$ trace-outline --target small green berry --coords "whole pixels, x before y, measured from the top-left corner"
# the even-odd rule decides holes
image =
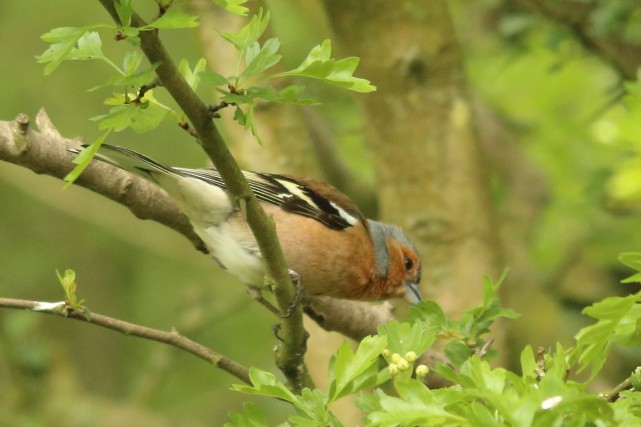
[[[402,358],[397,362],[397,363],[399,370],[404,371],[408,369],[409,369],[410,366],[408,361]]]
[[[415,370],[416,374],[416,376],[420,378],[424,378],[429,372],[429,368],[425,365],[421,364],[422,365],[418,365]]]

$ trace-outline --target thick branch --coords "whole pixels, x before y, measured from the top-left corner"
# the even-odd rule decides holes
[[[204,244],[194,232],[187,218],[169,196],[157,186],[131,174],[113,167],[95,162],[78,178],[75,183],[126,206],[139,219],[151,219],[173,229],[187,238],[200,252],[206,252]],[[27,168],[39,174],[43,174],[62,179],[73,167],[73,155],[66,150],[70,148],[79,148],[79,141],[62,137],[50,121],[45,111],[41,110],[35,119],[40,131],[30,128],[29,118],[21,113],[16,120],[10,122],[0,121],[0,160]]]
[[[65,302],[55,303],[46,303],[35,301],[5,298],[0,298],[0,307],[36,311],[73,319],[93,324],[125,334],[163,343],[182,349],[228,372],[246,383],[251,384],[247,368],[213,350],[193,341],[174,330],[170,331],[164,331],[131,323],[100,314],[93,313],[89,316],[80,310],[65,310]]]
[[[287,312],[289,307],[295,299],[296,291],[288,274],[287,266],[277,237],[273,221],[265,214],[212,120],[207,106],[194,92],[183,77],[160,41],[157,30],[148,30],[140,32],[141,48],[150,63],[160,65],[155,69],[159,79],[189,119],[199,138],[201,145],[220,173],[231,195],[239,202],[246,212],[247,221],[256,239],[265,263],[267,276],[267,284],[271,287],[282,313]],[[299,391],[304,387],[314,387],[303,360],[306,337],[302,321],[302,309],[298,307],[283,322],[281,335],[285,341],[278,347],[276,354],[277,364],[286,376],[294,390]],[[117,23],[119,20],[112,0],[99,0]],[[135,13],[132,19],[132,26],[141,27],[147,24]]]

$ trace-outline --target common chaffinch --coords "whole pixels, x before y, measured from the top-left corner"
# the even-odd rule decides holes
[[[303,177],[244,171],[244,175],[266,213],[273,218],[285,258],[290,269],[297,273],[307,294],[359,300],[375,300],[404,295],[414,303],[421,298],[418,287],[421,276],[421,262],[415,246],[399,227],[365,218],[355,204],[345,195],[329,184]],[[235,275],[246,284],[261,287],[264,281],[264,265],[256,242],[237,205],[227,191],[224,183],[217,170],[212,168],[192,169],[167,166],[127,148],[103,144],[96,158],[155,182],[174,198],[189,219],[195,232],[203,241],[219,265]],[[71,149],[76,155],[81,150]]]

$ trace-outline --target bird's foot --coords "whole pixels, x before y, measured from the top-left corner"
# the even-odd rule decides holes
[[[304,289],[302,283],[300,275],[295,271],[291,269],[288,269],[289,276],[296,289],[296,293],[290,305],[289,305],[285,314],[279,314],[279,317],[284,318],[288,318],[293,314],[297,307],[302,301],[305,295]]]
[[[303,300],[305,296],[304,288],[303,288],[300,275],[290,268],[288,271],[290,278],[296,289],[296,293],[291,303],[287,308],[286,312],[283,315],[280,310],[269,301],[263,297],[262,290],[261,288],[251,285],[247,285],[246,288],[249,295],[275,315],[280,318],[288,318],[293,314],[297,307]]]

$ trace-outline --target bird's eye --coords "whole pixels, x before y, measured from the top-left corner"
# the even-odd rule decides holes
[[[414,265],[413,261],[408,257],[406,255],[404,262],[405,260],[405,267],[407,271],[411,270]]]

